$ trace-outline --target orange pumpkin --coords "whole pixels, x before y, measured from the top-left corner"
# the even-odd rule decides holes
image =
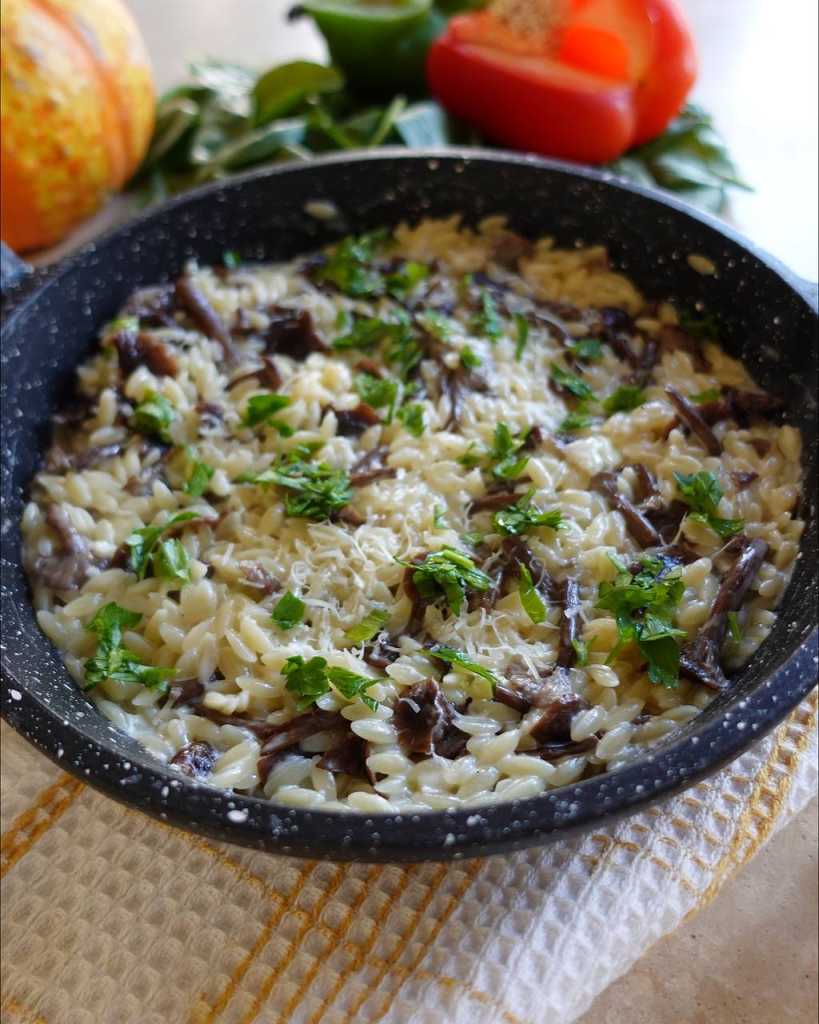
[[[76,223],[93,213],[111,191],[119,189],[136,169],[150,141],[154,116],[154,95],[152,75],[145,47],[133,18],[120,0],[0,0],[1,91],[0,96],[0,235],[14,250],[23,251],[50,245],[62,238]]]

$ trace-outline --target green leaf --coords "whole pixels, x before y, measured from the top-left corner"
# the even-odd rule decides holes
[[[513,319],[514,319],[516,334],[515,360],[520,361],[522,357],[528,341],[529,333],[529,323],[525,316],[521,313],[515,313]]]
[[[445,505],[435,504],[433,512],[433,529],[448,529],[445,517],[447,511]]]
[[[140,580],[145,578],[149,561],[156,545],[163,534],[176,525],[189,520],[199,518],[199,513],[192,511],[186,511],[175,515],[165,523],[159,526],[150,526],[141,528],[134,531],[126,538],[125,545],[130,549],[128,559],[128,567]]]
[[[272,393],[265,393],[252,396],[248,401],[242,421],[242,426],[253,427],[266,423],[278,412],[290,405],[291,401],[290,397],[284,395]]]
[[[424,411],[423,405],[419,403],[405,405],[399,410],[397,415],[399,420],[408,432],[416,437],[420,437],[423,433],[425,428]]]
[[[386,241],[383,233],[373,233],[357,237],[351,236],[344,239],[335,246],[324,265],[317,268],[315,273],[318,280],[331,284],[344,294],[354,298],[374,297],[383,294],[385,288],[384,275],[372,268],[371,264],[379,247]]]
[[[302,711],[314,703],[317,699],[330,691],[330,685],[327,675],[327,660],[321,657],[312,657],[308,663],[301,655],[288,657],[281,670],[286,679],[286,689],[296,695],[296,702],[297,710]]]
[[[500,681],[496,675],[488,669],[476,662],[470,659],[463,653],[447,646],[438,646],[424,651],[430,657],[443,661],[472,673],[490,682],[493,686],[498,685]]]
[[[645,393],[642,388],[630,385],[625,385],[620,387],[603,401],[602,406],[606,415],[610,416],[617,412],[630,412],[645,403]]]
[[[514,536],[519,535],[534,527],[547,526],[553,529],[559,529],[564,525],[562,512],[558,510],[542,511],[531,503],[532,491],[531,490],[516,503],[494,513],[493,518],[493,525],[496,532],[506,536]]]
[[[678,316],[679,324],[683,331],[695,339],[702,340],[718,341],[723,331],[722,324],[718,317],[714,314],[683,309]]]
[[[171,539],[161,540],[154,550],[152,556],[153,573],[157,577],[172,580],[184,584],[191,581],[190,559],[184,546],[180,540],[171,537]]]
[[[404,325],[390,322],[375,318],[360,318],[355,321],[347,333],[338,337],[332,342],[333,348],[340,351],[352,349],[369,349],[384,341],[393,340],[405,330]]]
[[[495,302],[489,290],[483,287],[480,292],[479,309],[472,319],[471,324],[472,330],[494,342],[498,340],[503,334],[503,324]]]
[[[458,322],[434,310],[428,310],[418,315],[417,319],[422,328],[428,333],[440,341],[445,342],[449,341],[453,334],[459,330],[460,326]]]
[[[688,475],[674,471],[673,475],[677,483],[679,493],[681,498],[693,511],[710,515],[715,514],[720,501],[723,495],[723,491],[716,475],[710,472],[702,471]]]
[[[345,506],[353,496],[348,475],[343,470],[334,468],[322,463],[299,462],[281,465],[277,468],[271,467],[252,482],[259,483],[273,483],[290,492],[284,498],[286,515],[297,518],[306,518],[318,521],[330,518],[332,514]]]
[[[109,602],[97,611],[86,627],[88,631],[97,634],[101,640],[116,646],[120,645],[123,630],[132,628],[139,624],[142,618],[141,614],[124,608],[113,602]]]
[[[387,275],[386,280],[387,291],[392,296],[398,299],[403,299],[410,293],[423,281],[429,276],[430,268],[425,264],[413,261],[405,261],[399,270]]]
[[[482,361],[473,350],[470,346],[464,346],[460,351],[460,363],[464,368],[469,370],[474,369],[482,365]]]
[[[191,469],[187,480],[183,487],[183,492],[193,497],[201,497],[207,490],[210,482],[215,472],[215,468],[197,459],[192,448],[188,448],[188,454],[191,460]]]
[[[88,690],[109,679],[125,683],[136,682],[150,688],[164,686],[166,680],[175,676],[175,669],[147,666],[140,662],[136,655],[122,646],[122,631],[137,625],[142,619],[141,615],[121,607],[114,602],[110,602],[97,612],[87,626],[87,630],[96,634],[99,638],[95,654],[84,663],[85,680],[83,689]]]
[[[721,389],[717,388],[711,388],[689,396],[690,400],[697,404],[704,404],[719,400],[721,396]]]
[[[735,644],[739,644],[742,640],[742,631],[736,611],[728,611],[727,616],[728,629],[731,639]]]
[[[283,630],[290,630],[303,621],[306,608],[305,603],[288,590],[278,601],[273,608],[271,615],[272,620]]]
[[[552,363],[551,366],[551,379],[557,386],[567,391],[576,397],[582,400],[589,400],[594,398],[594,393],[587,383],[577,376],[566,371],[557,364]]]
[[[576,655],[576,663],[578,667],[584,667],[588,665],[589,655],[589,649],[590,643],[578,638],[572,638],[571,643]]]
[[[438,551],[427,555],[423,562],[418,565],[404,562],[399,563],[413,567],[413,583],[418,591],[426,600],[433,601],[442,595],[446,598],[447,604],[454,615],[460,614],[466,593],[470,589],[481,591],[487,590],[491,584],[490,578],[478,568],[469,556],[447,546]]]
[[[500,479],[510,480],[519,477],[528,465],[529,455],[520,456],[518,453],[525,443],[527,434],[513,435],[508,425],[500,421],[495,428],[492,446],[487,454],[490,461],[494,464],[492,470],[493,475]]]
[[[519,562],[519,596],[523,609],[534,624],[540,624],[546,620],[546,607],[534,585],[530,570],[523,564]]]
[[[392,406],[396,400],[400,386],[398,381],[393,378],[381,378],[369,373],[364,372],[356,375],[354,379],[354,388],[364,402],[377,409],[386,406]]]
[[[132,419],[132,426],[141,433],[151,436],[155,436],[166,443],[170,442],[169,427],[176,417],[176,411],[166,397],[152,391],[146,394],[142,402],[137,405],[134,411]]]
[[[384,108],[374,129],[367,143],[368,148],[374,148],[382,145],[387,138],[393,131],[397,117],[402,113],[407,103],[405,96],[398,95]]]
[[[589,428],[594,422],[594,417],[586,412],[579,409],[570,413],[561,423],[558,428],[560,431],[569,432]]]
[[[327,672],[328,678],[333,687],[347,699],[352,700],[358,697],[370,710],[377,710],[378,702],[366,695],[365,690],[380,680],[360,675],[341,667],[330,667]]]
[[[739,533],[744,529],[745,521],[740,518],[733,519],[727,518],[722,518],[717,516],[699,513],[690,513],[688,518],[701,523],[709,528],[724,540]]]
[[[345,634],[345,638],[349,643],[360,644],[368,642],[381,632],[389,617],[389,613],[385,608],[375,607],[357,624],[349,629]]]
[[[344,85],[344,77],[334,68],[307,61],[295,61],[274,67],[259,77],[252,91],[254,107],[253,123],[258,126],[292,113],[300,108],[308,96],[341,91]]]
[[[603,355],[603,350],[601,340],[594,338],[585,338],[570,342],[567,346],[576,357],[588,361],[595,361],[601,359]]]

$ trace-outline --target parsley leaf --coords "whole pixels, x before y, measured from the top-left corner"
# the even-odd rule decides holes
[[[709,340],[714,341],[719,340],[722,330],[722,325],[718,317],[711,313],[701,313],[691,310],[681,310],[678,315],[679,325],[685,333],[699,340]]]
[[[289,492],[284,499],[286,515],[298,518],[306,518],[318,521],[326,519],[346,505],[353,498],[348,474],[343,470],[334,468],[324,463],[308,463],[298,460],[273,464],[259,474],[242,474],[235,482],[262,485],[275,484]]]
[[[354,380],[354,388],[364,402],[375,408],[380,408],[384,406],[393,406],[398,395],[399,387],[399,382],[393,378],[382,378],[365,372],[357,374]],[[391,419],[391,410],[388,416],[388,423]]]
[[[154,576],[177,581],[182,584],[190,582],[191,578],[190,561],[188,553],[180,540],[171,538],[159,542],[152,555],[152,564]]]
[[[405,380],[423,358],[424,352],[412,331],[409,320],[401,310],[399,321],[395,326],[396,330],[389,335],[389,343],[384,354],[386,361],[399,367],[399,375]]]
[[[364,349],[369,349],[385,341],[393,340],[405,330],[405,326],[399,323],[390,322],[376,318],[360,318],[355,321],[347,333],[334,339],[332,345],[335,350]]]
[[[377,710],[378,702],[364,693],[365,690],[380,680],[360,675],[341,667],[330,667],[327,672],[328,678],[333,687],[349,700],[359,697],[364,704],[371,710]]]
[[[146,394],[142,402],[138,404],[134,410],[132,421],[132,427],[141,433],[151,436],[155,436],[166,443],[170,442],[169,427],[176,418],[176,410],[166,397],[152,391]]]
[[[425,264],[414,261],[406,261],[399,270],[388,275],[386,279],[387,290],[395,299],[402,299],[428,277],[431,269]]]
[[[488,458],[495,463],[492,471],[495,476],[502,479],[514,479],[521,475],[529,462],[529,456],[517,456],[526,440],[526,434],[520,435],[513,435],[507,424],[500,422],[495,427],[493,444],[488,453]]]
[[[529,331],[529,324],[525,316],[521,313],[514,314],[514,320],[516,332],[516,344],[514,357],[516,361],[520,361],[528,341]]]
[[[519,596],[522,606],[533,623],[538,625],[546,620],[546,606],[535,588],[529,567],[519,562]]]
[[[574,355],[578,358],[590,361],[595,361],[601,359],[603,355],[602,342],[598,339],[589,337],[570,342],[567,346]]]
[[[418,403],[404,405],[397,414],[398,419],[409,433],[416,437],[420,437],[423,433],[425,428],[424,409],[423,405]]]
[[[383,294],[385,285],[382,274],[370,266],[380,245],[384,240],[384,234],[375,232],[357,237],[349,236],[336,245],[324,264],[315,271],[316,279],[333,285],[340,291],[353,298],[373,297]]]
[[[618,643],[609,655],[609,662],[613,661],[620,649],[631,640],[635,642],[648,663],[648,674],[651,682],[669,687],[676,686],[679,674],[679,648],[677,638],[686,636],[685,631],[677,629],[670,622],[684,591],[684,585],[678,568],[667,569],[659,559],[642,558],[640,570],[635,574],[630,573],[619,560],[612,559],[618,572],[615,582],[602,582],[599,587],[597,607],[613,612],[618,628]]]
[[[282,668],[282,674],[287,678],[286,689],[296,695],[297,710],[303,711],[319,698],[330,691],[331,683],[346,699],[354,699],[357,695],[372,711],[377,707],[377,702],[365,695],[364,690],[379,681],[369,677],[361,676],[343,668],[327,668],[327,660],[321,657],[313,657],[307,663],[301,655],[288,657]]]
[[[716,511],[723,494],[722,488],[715,474],[705,471],[700,471],[695,474],[682,474],[675,471],[674,476],[682,499],[691,509],[689,517],[709,527],[723,539],[740,532],[744,527],[744,520],[723,518],[716,515]]]
[[[551,366],[551,379],[557,386],[570,393],[581,400],[589,400],[594,398],[594,393],[587,383],[577,376],[566,371],[557,364],[552,363]]]
[[[252,396],[248,401],[242,422],[242,426],[253,427],[267,423],[278,412],[290,405],[291,400],[288,396],[272,393],[265,393]],[[275,420],[271,425],[277,425]]]
[[[480,292],[479,309],[472,319],[470,325],[472,330],[476,333],[484,336],[494,343],[503,335],[503,325],[494,300],[488,289],[483,288]]]
[[[645,403],[645,393],[642,388],[631,385],[625,385],[620,387],[602,402],[603,409],[606,415],[610,416],[619,411],[630,412]]]
[[[349,642],[355,644],[365,643],[373,639],[383,628],[389,618],[389,613],[385,608],[375,607],[358,623],[345,632],[345,639]]]
[[[563,516],[561,510],[552,510],[544,512],[530,502],[534,491],[531,490],[516,503],[499,510],[493,516],[493,525],[496,531],[506,536],[520,535],[533,527],[546,526],[556,529],[563,527]]]
[[[585,429],[591,426],[594,421],[594,417],[581,409],[577,409],[569,414],[561,423],[558,428],[560,431],[571,432],[577,430]]]
[[[461,326],[456,321],[434,310],[430,309],[419,315],[416,319],[424,331],[443,342],[448,341],[451,337]]]
[[[571,643],[576,655],[576,663],[578,667],[584,667],[588,665],[589,655],[589,643],[582,639],[577,638],[573,638]]]
[[[423,562],[417,565],[400,561],[401,565],[408,565],[414,570],[412,578],[413,584],[424,599],[433,601],[443,594],[451,611],[455,615],[460,614],[467,590],[471,589],[481,591],[487,590],[491,584],[490,578],[476,566],[473,560],[467,555],[446,545],[441,550],[427,555]]]
[[[483,458],[476,449],[476,445],[471,441],[466,450],[456,460],[458,463],[466,468],[470,469],[481,464]]]
[[[164,686],[166,680],[174,676],[175,669],[149,666],[141,663],[135,654],[122,646],[122,634],[124,630],[138,625],[142,618],[141,614],[130,611],[110,601],[96,613],[86,628],[99,637],[96,653],[84,663],[85,679],[84,689],[88,690],[109,679],[120,682],[137,682],[149,688]]]
[[[288,590],[278,601],[272,609],[271,618],[282,630],[290,630],[303,621],[306,608],[305,603]]]
[[[482,360],[474,351],[471,347],[467,345],[460,350],[460,363],[464,368],[469,370],[474,369],[482,365]]]
[[[126,546],[130,549],[128,557],[128,567],[131,572],[135,573],[140,580],[145,578],[149,561],[155,547],[163,533],[178,524],[189,520],[199,518],[199,513],[192,511],[185,511],[177,514],[161,526],[150,526],[137,529],[128,536],[125,541]]]
[[[215,468],[197,459],[192,448],[188,448],[188,454],[191,460],[191,469],[188,479],[182,488],[185,493],[193,497],[200,497],[207,491],[209,483],[215,472]]]
[[[703,404],[719,400],[721,396],[721,389],[717,388],[710,388],[696,394],[690,395],[689,397],[691,401],[697,404]]]
[[[729,611],[727,614],[727,618],[728,628],[731,639],[735,644],[739,644],[742,639],[742,631],[736,611]]]
[[[441,660],[470,672],[486,680],[494,685],[498,684],[499,680],[493,672],[476,662],[470,659],[463,653],[447,646],[439,646],[425,651],[428,656]]]
[[[447,509],[444,505],[435,504],[433,511],[433,529],[447,529],[448,527],[445,517]]]

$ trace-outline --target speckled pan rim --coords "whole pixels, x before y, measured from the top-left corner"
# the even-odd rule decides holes
[[[14,679],[14,671],[2,655],[3,715],[12,726],[63,769],[117,800],[184,829],[236,843],[288,855],[370,861],[405,861],[476,857],[542,843],[634,811],[669,796],[718,770],[772,729],[815,687],[819,645],[815,624],[793,641],[793,653],[770,675],[740,700],[729,700],[724,708],[704,721],[697,719],[678,738],[623,768],[527,799],[454,811],[384,816],[291,809],[257,797],[245,797],[196,784],[160,767],[149,755],[127,755],[114,743],[91,742],[79,726],[59,716]],[[773,258],[757,249],[730,227],[676,199],[619,180],[606,173],[539,158],[479,150],[423,150],[387,149],[372,153],[332,155],[304,166],[386,160],[415,161],[439,160],[533,166],[603,183],[607,187],[634,193],[662,207],[670,207],[734,242],[782,279],[815,309],[814,289]],[[204,196],[241,188],[248,181],[300,173],[302,166],[264,169],[195,190],[146,213],[104,235],[54,267],[36,273],[19,288],[14,306],[3,320],[5,329],[47,288],[122,231],[132,230]]]

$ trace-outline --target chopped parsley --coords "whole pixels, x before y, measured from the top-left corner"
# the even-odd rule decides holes
[[[459,615],[468,590],[486,591],[491,585],[491,579],[476,566],[473,560],[466,554],[445,545],[441,550],[427,555],[423,562],[417,565],[404,562],[399,563],[413,568],[412,582],[421,596],[428,601],[432,601],[443,595],[453,615]]]
[[[721,396],[721,389],[717,388],[710,388],[696,394],[689,396],[691,401],[697,404],[703,404],[719,400]]]
[[[139,318],[132,316],[124,316],[113,319],[104,325],[101,332],[105,337],[122,331],[136,331],[139,327]]]
[[[398,411],[397,418],[409,433],[416,437],[420,437],[423,433],[425,428],[424,409],[423,405],[419,403],[406,404]]]
[[[435,504],[433,511],[433,529],[448,529],[448,525],[445,518],[446,512],[446,507],[443,505]]]
[[[290,405],[291,399],[287,396],[270,392],[252,396],[248,401],[242,421],[242,425],[252,428],[263,424],[273,426],[284,436],[292,436],[293,432],[292,427],[275,418],[275,414]]]
[[[516,361],[520,361],[522,357],[528,341],[529,333],[529,323],[525,316],[521,313],[515,313],[514,318],[516,337],[515,354],[514,356]]]
[[[690,336],[699,340],[719,340],[722,330],[722,325],[718,317],[714,314],[704,312],[700,313],[690,310],[683,310],[678,314],[679,326]]]
[[[674,471],[674,475],[681,498],[690,508],[689,518],[706,525],[722,538],[726,538],[738,533],[744,528],[744,520],[721,518],[715,512],[724,493],[716,476],[712,472],[702,471],[689,475]]]
[[[397,299],[403,299],[430,275],[430,268],[425,264],[414,261],[406,261],[398,271],[386,276],[386,287],[390,295]]]
[[[128,568],[141,580],[145,578],[150,560],[161,537],[167,530],[180,523],[193,519],[199,518],[199,513],[194,511],[185,511],[177,514],[161,526],[152,526],[144,527],[134,531],[126,538],[125,543],[129,549],[128,560]]]
[[[150,391],[134,410],[132,421],[132,427],[141,433],[151,436],[155,436],[166,443],[170,443],[169,427],[176,418],[176,411],[168,399],[156,392]]]
[[[344,294],[354,298],[372,297],[383,294],[385,287],[383,275],[371,266],[379,247],[385,240],[384,232],[374,232],[356,237],[351,236],[344,239],[336,245],[324,264],[315,271],[316,280],[331,284]]]
[[[478,452],[474,442],[470,442],[466,450],[457,458],[457,462],[466,468],[470,469],[480,465],[483,460],[483,456]]]
[[[352,324],[347,333],[334,339],[332,345],[335,350],[363,349],[369,349],[385,341],[395,340],[405,329],[405,325],[376,318],[359,318]]]
[[[303,711],[323,695],[330,692],[332,686],[346,698],[351,700],[358,696],[372,710],[376,709],[378,705],[374,699],[366,695],[365,690],[380,680],[356,674],[347,669],[334,667],[328,669],[326,658],[314,657],[307,661],[300,655],[288,657],[282,668],[282,674],[287,678],[286,689],[296,695],[296,703],[298,711]]]
[[[518,453],[525,443],[528,432],[518,435],[513,435],[507,424],[499,422],[495,428],[493,443],[487,454],[490,461],[494,464],[492,470],[494,476],[503,479],[513,479],[519,477],[523,472],[529,461],[529,455],[519,456]]]
[[[152,564],[154,575],[159,578],[172,580],[184,585],[191,580],[190,558],[182,542],[175,538],[160,540],[152,555]]]
[[[598,339],[589,337],[570,342],[568,347],[575,357],[588,361],[595,361],[601,359],[603,355],[602,342]]]
[[[544,622],[546,618],[546,607],[535,586],[529,568],[521,562],[519,568],[519,596],[523,609],[534,624],[539,624]]]
[[[488,289],[483,288],[480,292],[479,303],[479,308],[469,324],[474,333],[484,336],[494,343],[503,335],[503,324],[493,298]]]
[[[595,397],[593,392],[587,383],[577,376],[563,369],[557,364],[553,363],[551,366],[551,379],[556,385],[569,393],[582,400],[590,400]]]
[[[345,639],[349,642],[355,644],[365,643],[373,639],[383,628],[389,618],[389,613],[385,608],[375,607],[358,623],[345,632]]]
[[[617,559],[611,558],[618,572],[614,582],[602,582],[599,587],[597,606],[614,614],[618,630],[618,642],[607,660],[612,661],[626,643],[635,642],[648,664],[648,674],[651,682],[671,688],[678,684],[680,648],[678,639],[686,636],[686,631],[674,628],[672,619],[685,587],[678,567],[669,569],[658,559],[643,557],[638,573],[633,574]]]
[[[412,331],[409,320],[403,312],[399,311],[399,322],[395,325],[396,330],[389,335],[389,341],[384,354],[386,361],[397,366],[402,379],[406,379],[423,358],[423,350]]]
[[[303,621],[306,608],[305,603],[288,590],[276,603],[271,614],[271,619],[283,630],[290,630]]]
[[[735,644],[739,644],[742,639],[742,631],[736,611],[729,611],[727,614],[727,619],[728,629],[731,639]]]
[[[534,491],[530,490],[516,503],[499,510],[493,515],[493,526],[498,533],[508,536],[519,535],[534,527],[547,526],[558,530],[563,524],[563,516],[561,510],[552,510],[544,512],[530,502]]]
[[[474,369],[482,365],[482,360],[474,351],[471,347],[467,345],[460,350],[460,362],[463,367],[468,370]]]
[[[470,659],[463,653],[447,646],[440,646],[424,651],[428,656],[441,660],[470,672],[486,680],[494,685],[499,683],[497,676],[487,668]]]
[[[85,683],[83,689],[88,690],[108,680],[126,683],[136,682],[149,688],[164,687],[167,680],[175,675],[175,669],[149,666],[142,663],[135,654],[122,645],[122,631],[137,626],[142,618],[141,614],[127,610],[114,602],[109,602],[98,611],[87,625],[87,630],[99,636],[96,653],[84,663]]]
[[[356,374],[354,381],[354,388],[364,402],[375,408],[389,406],[389,412],[387,418],[388,423],[392,418],[392,410],[397,398],[400,386],[399,382],[393,378],[382,378],[366,372]]]
[[[288,460],[284,458],[278,463],[274,463],[258,474],[248,473],[240,475],[235,482],[266,486],[274,484],[288,492],[284,499],[286,515],[296,518],[305,518],[319,521],[330,518],[332,514],[344,507],[353,497],[349,478],[344,470],[334,468],[324,463],[312,463],[301,461],[295,451]]]
[[[183,487],[183,492],[193,497],[200,497],[207,491],[210,481],[216,469],[206,463],[197,459],[194,451],[190,446],[187,450],[191,463],[191,468],[188,478]]]
[[[610,416],[617,412],[629,412],[641,406],[646,400],[644,390],[638,386],[624,385],[618,388],[601,403],[606,416]]]
[[[428,310],[417,317],[417,321],[424,330],[438,340],[444,342],[448,341],[454,333],[460,329],[460,325],[454,320],[434,310]]]
[[[576,655],[576,663],[578,667],[584,667],[588,665],[589,657],[589,643],[582,639],[573,638],[571,643]]]
[[[558,428],[560,431],[569,432],[588,428],[592,425],[595,417],[579,408],[568,414],[561,423]]]

